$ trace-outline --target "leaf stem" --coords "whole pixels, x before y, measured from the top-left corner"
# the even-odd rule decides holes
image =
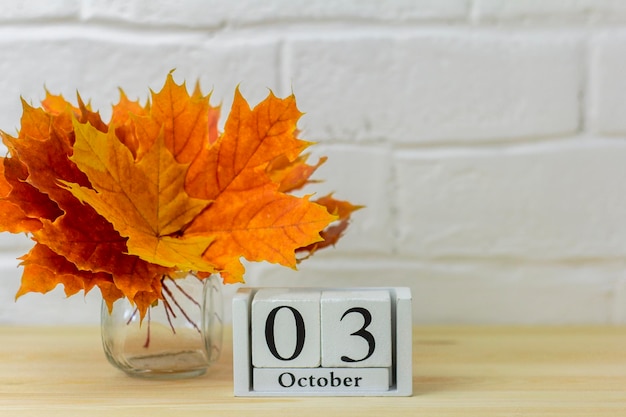
[[[178,309],[183,315],[189,324],[193,326],[200,334],[201,332],[200,328],[196,324],[188,315],[183,308],[178,302],[174,296],[171,290],[165,284],[165,282],[162,282],[162,288],[165,293],[163,293],[163,298],[165,301],[167,295]],[[188,296],[186,292],[182,291],[182,293]],[[178,284],[176,288],[179,288]],[[197,304],[197,302],[193,301]]]
[[[129,325],[130,325],[130,324],[136,315],[138,311],[138,308],[136,307],[133,312],[131,316],[129,318],[126,324]]]
[[[146,348],[148,348],[150,344],[150,336],[151,312],[151,308],[148,308],[147,314],[148,314],[147,333],[146,339],[145,343],[143,347]]]
[[[201,309],[201,305],[178,284],[174,279],[169,276],[166,277],[169,278],[169,279],[176,287],[180,292],[197,306]]]
[[[166,315],[169,325],[173,333],[176,334],[176,332],[175,328],[171,319],[172,315],[175,319],[176,318],[176,314],[175,313],[171,307],[170,303],[164,298],[163,297],[163,302]]]

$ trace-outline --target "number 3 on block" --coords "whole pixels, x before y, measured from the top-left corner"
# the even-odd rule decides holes
[[[322,359],[322,367],[388,367],[392,366],[391,343],[391,304],[389,292],[382,290],[368,290],[366,291],[323,291],[321,298]]]
[[[255,367],[369,367],[391,367],[391,310],[389,293],[383,290],[353,291],[312,291],[292,289],[286,292],[268,289],[258,291],[252,303],[252,362]]]

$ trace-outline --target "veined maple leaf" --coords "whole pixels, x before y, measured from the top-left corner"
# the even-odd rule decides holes
[[[70,159],[88,176],[92,188],[65,182],[72,194],[81,201],[88,204],[109,221],[121,235],[128,238],[126,243],[128,252],[152,263],[184,270],[196,270],[214,272],[214,266],[203,260],[202,255],[212,240],[211,236],[199,237],[175,236],[211,202],[205,200],[190,198],[183,187],[187,167],[175,161],[173,156],[167,148],[161,135],[137,162],[131,152],[116,136],[113,129],[107,135],[90,126],[77,123],[75,127],[76,137],[73,155]]]
[[[208,233],[215,236],[215,240],[204,255],[214,263],[229,283],[243,280],[243,268],[239,260],[242,256],[251,261],[267,261],[292,267],[296,265],[295,250],[299,248],[321,240],[319,233],[336,218],[323,207],[310,201],[308,197],[300,198],[279,191],[280,181],[273,180],[266,168],[277,159],[293,160],[310,144],[295,137],[296,123],[301,115],[296,106],[294,96],[281,100],[272,94],[252,110],[237,89],[224,134],[212,146],[204,148],[190,166],[186,185],[191,194],[213,200],[212,204],[198,216],[184,232],[190,235],[200,235]]]
[[[237,89],[223,132],[217,130],[220,109],[210,105],[210,95],[201,94],[198,84],[190,96],[184,84],[176,84],[170,72],[161,91],[151,93],[151,101],[145,105],[129,100],[123,92],[107,124],[79,96],[77,106],[48,92],[39,109],[25,103],[21,128],[16,138],[3,132],[1,137],[11,153],[0,166],[0,230],[30,233],[37,244],[23,259],[24,273],[18,296],[29,291],[47,292],[61,282],[68,295],[98,287],[110,307],[116,298],[125,297],[136,304],[142,316],[153,302],[163,298],[161,282],[165,276],[177,277],[176,271],[196,271],[201,278],[218,271],[226,282],[242,282],[244,271],[241,259],[272,262],[295,268],[296,254],[307,253],[335,244],[345,229],[351,213],[360,207],[327,196],[316,200],[309,196],[299,197],[289,193],[305,186],[313,173],[326,159],[310,166],[302,153],[311,143],[299,139],[296,124],[301,115],[293,96],[282,99],[272,94],[252,109]]]

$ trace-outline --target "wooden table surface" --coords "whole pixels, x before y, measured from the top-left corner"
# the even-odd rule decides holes
[[[131,378],[109,365],[102,351],[98,328],[62,327],[56,328],[0,327],[0,417],[25,416],[176,416],[310,416],[507,416],[626,416],[626,328],[614,327],[555,328],[459,327],[416,327],[413,332],[414,392],[413,397],[352,397],[242,398],[233,396],[231,336],[226,332],[223,356],[204,377],[185,380],[146,380]]]

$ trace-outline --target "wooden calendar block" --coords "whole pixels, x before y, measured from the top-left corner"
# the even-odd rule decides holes
[[[241,288],[233,298],[233,347],[234,391],[236,396],[405,396],[412,395],[412,352],[411,293],[408,288],[391,287],[387,288],[335,289],[273,289]]]
[[[383,290],[356,290],[354,291],[323,291],[321,298],[321,309],[322,367],[392,367],[392,340],[391,301],[389,291]]]
[[[320,344],[320,291],[289,289],[262,289],[255,294],[252,304],[252,363],[254,367],[278,368],[287,367],[318,367],[321,361]]]

